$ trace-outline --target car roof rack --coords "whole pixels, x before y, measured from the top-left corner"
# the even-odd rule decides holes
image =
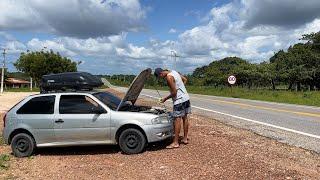
[[[57,90],[41,91],[41,87],[40,89],[40,93],[42,94],[57,93],[89,93],[96,92],[100,92],[100,90],[98,89],[69,89]]]
[[[103,83],[100,78],[89,73],[85,72],[65,72],[67,73],[51,74],[42,76],[42,78],[40,84],[40,93],[48,93],[67,92],[91,91],[95,88],[100,87],[104,84]]]

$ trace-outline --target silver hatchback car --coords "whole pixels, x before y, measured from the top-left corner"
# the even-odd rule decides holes
[[[107,144],[118,144],[123,152],[127,154],[133,154],[142,152],[149,143],[164,140],[172,136],[172,118],[168,112],[163,108],[159,108],[134,105],[143,87],[146,80],[151,74],[151,69],[146,69],[139,74],[132,83],[123,99],[120,98],[108,92],[75,92],[53,93],[33,95],[26,98],[17,104],[7,112],[4,118],[4,131],[3,133],[5,142],[11,146],[14,155],[18,157],[24,157],[32,155],[34,150],[39,147],[84,145]]]

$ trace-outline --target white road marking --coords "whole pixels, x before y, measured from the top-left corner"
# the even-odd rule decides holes
[[[306,136],[318,139],[320,139],[320,136],[295,130],[271,124],[258,121],[242,117],[234,115],[221,112],[196,106],[192,105],[190,105],[194,108],[202,110],[219,114],[235,118],[250,122],[258,124],[265,126],[274,128],[290,132]],[[150,95],[142,94],[141,95],[152,98],[157,99],[159,98]]]
[[[211,112],[223,115],[228,116],[239,119],[250,122],[266,126],[271,127],[278,129],[303,135],[315,138],[320,139],[320,136],[295,130],[271,124],[258,121],[242,117],[229,114],[204,108],[192,105],[192,107],[202,110]]]

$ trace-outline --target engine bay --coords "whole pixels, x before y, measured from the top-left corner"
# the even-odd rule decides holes
[[[159,107],[143,106],[127,105],[126,105],[122,107],[121,106],[120,111],[122,111],[137,112],[146,113],[150,113],[158,115],[162,114],[167,113],[167,110],[164,108]]]

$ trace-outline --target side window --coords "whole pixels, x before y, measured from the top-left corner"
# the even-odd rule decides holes
[[[62,95],[60,98],[59,109],[59,113],[62,114],[95,114],[94,110],[97,109],[104,111],[102,107],[96,102],[89,97],[84,95]]]
[[[31,99],[22,106],[17,112],[17,114],[53,114],[54,112],[54,110],[55,96],[42,96],[38,97],[35,97]]]

